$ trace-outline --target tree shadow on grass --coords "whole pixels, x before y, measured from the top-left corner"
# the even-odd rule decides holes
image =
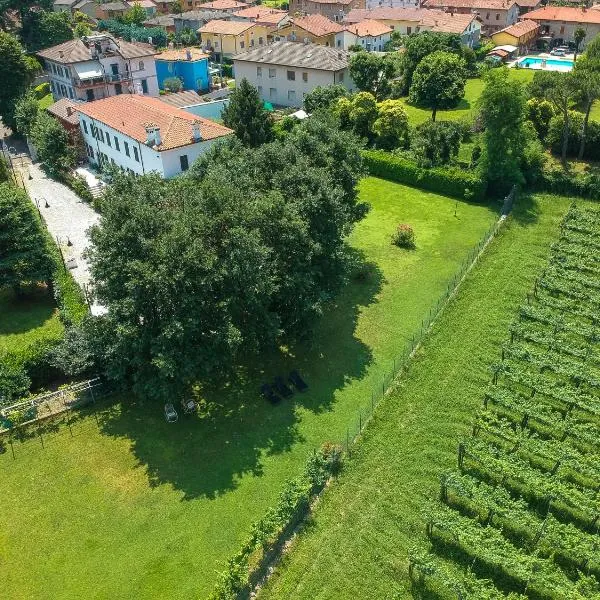
[[[315,326],[314,335],[307,341],[251,358],[236,366],[232,376],[218,385],[206,385],[197,391],[199,415],[186,416],[178,405],[179,422],[169,424],[164,421],[163,406],[124,398],[121,410],[104,415],[101,422],[102,431],[107,435],[128,439],[139,466],[146,469],[151,487],[168,483],[184,493],[184,500],[200,497],[214,498],[236,488],[240,477],[245,474],[263,475],[262,455],[287,453],[296,443],[305,441],[299,427],[298,405],[315,413],[333,410],[335,392],[345,387],[350,381],[364,377],[372,358],[371,349],[354,335],[361,308],[374,303],[383,283],[383,276],[376,264],[367,262],[362,254],[357,251],[358,274],[338,295]],[[267,402],[260,394],[259,386],[279,375],[285,378],[292,369],[297,369],[309,385],[308,391],[274,405]]]
[[[522,191],[518,195],[514,203],[512,212],[511,213],[513,219],[520,225],[527,226],[535,224],[539,219],[541,211],[538,200],[535,197],[533,193]]]
[[[17,298],[12,290],[5,287],[0,289],[0,335],[16,334],[25,333],[41,326],[54,316],[56,306],[52,296],[45,287],[39,286],[26,290],[23,296]]]

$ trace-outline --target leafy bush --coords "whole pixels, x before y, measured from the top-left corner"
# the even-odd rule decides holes
[[[581,134],[584,118],[584,114],[574,111],[569,111],[569,140],[567,150],[567,156],[577,156],[581,140]],[[590,120],[587,129],[585,149],[583,158],[590,160],[600,160],[600,123]],[[560,154],[562,145],[562,130],[564,121],[562,116],[556,114],[550,121],[546,141],[554,153]]]
[[[402,248],[411,249],[415,248],[415,236],[413,228],[407,224],[400,224],[392,236],[392,242],[397,246]]]
[[[526,119],[532,122],[539,138],[542,142],[547,136],[551,119],[555,114],[555,110],[553,104],[546,99],[532,98],[526,102]]]
[[[439,167],[428,169],[421,168],[414,162],[383,151],[371,150],[364,150],[363,157],[366,165],[371,175],[441,194],[471,200],[480,201],[484,199],[486,192],[487,184],[478,174],[454,168],[443,168]]]
[[[421,167],[428,167],[445,165],[449,164],[452,158],[457,156],[459,151],[462,138],[462,128],[459,124],[449,121],[427,121],[416,127],[411,143],[411,147],[417,159],[417,164]]]
[[[113,19],[99,21],[98,28],[101,31],[107,30],[111,33],[128,41],[138,41],[148,43],[150,37],[152,40],[152,44],[157,47],[166,47],[168,41],[166,31],[160,27],[147,28],[133,24],[126,24]]]
[[[10,404],[18,398],[27,393],[31,384],[31,381],[24,366],[16,361],[14,355],[5,355],[0,356],[0,406],[5,406]]]
[[[44,82],[34,88],[34,91],[36,99],[41,99],[50,93],[50,85],[48,82]]]
[[[600,197],[600,173],[595,172],[577,173],[567,171],[561,167],[557,166],[553,166],[548,168],[544,169],[539,178],[536,185],[538,189],[562,195],[577,196],[596,199]]]
[[[93,203],[94,199],[89,186],[86,180],[81,176],[77,174],[73,175],[69,174],[64,180],[67,185],[84,201],[88,203]]]
[[[164,80],[163,85],[165,90],[169,92],[176,93],[181,91],[183,87],[182,80],[177,77],[169,77]]]
[[[341,447],[327,442],[309,458],[303,474],[286,482],[276,505],[268,510],[264,517],[252,525],[250,535],[236,554],[228,560],[227,568],[219,577],[211,596],[211,600],[231,600],[246,596],[272,555],[297,524],[305,515],[309,508],[311,500],[324,486],[329,477],[339,472],[341,465]]]
[[[222,73],[223,77],[232,78],[233,76],[233,65],[227,64],[223,64],[221,68],[222,68]]]

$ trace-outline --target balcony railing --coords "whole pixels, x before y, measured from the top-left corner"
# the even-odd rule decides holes
[[[116,74],[110,73],[102,76],[91,78],[82,79],[78,77],[72,77],[71,80],[74,87],[89,87],[99,85],[103,85],[106,83],[114,83],[129,82],[132,78],[130,73],[120,73]]]

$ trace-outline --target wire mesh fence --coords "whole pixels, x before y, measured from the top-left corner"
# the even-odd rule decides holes
[[[433,324],[442,312],[450,300],[456,293],[461,283],[470,270],[475,266],[486,247],[497,234],[508,215],[512,210],[517,194],[517,189],[515,185],[504,199],[500,213],[500,218],[493,223],[480,240],[468,253],[455,274],[448,283],[444,292],[432,306],[418,328],[413,334],[397,357],[392,362],[390,370],[382,376],[381,383],[374,386],[370,399],[360,408],[354,424],[347,428],[346,434],[340,445],[345,448],[347,455],[351,456],[352,446],[358,438],[380,402],[384,398],[399,374],[408,368],[412,358]]]

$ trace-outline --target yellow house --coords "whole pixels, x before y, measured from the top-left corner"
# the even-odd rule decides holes
[[[261,33],[253,22],[239,21],[212,20],[198,30],[201,41],[201,47],[206,51],[213,53],[216,61],[220,63],[223,57],[229,58],[258,44],[259,37],[263,37],[263,43],[266,43],[266,33]]]
[[[495,33],[491,35],[492,40],[496,46],[510,45],[515,46],[522,52],[526,50],[533,45],[538,36],[540,27],[536,22],[526,19],[517,23]]]
[[[313,14],[304,17],[290,18],[289,22],[280,27],[276,33],[276,37],[282,40],[302,42],[304,41],[327,46],[335,47],[335,42],[336,34],[342,32],[344,28],[339,24],[321,15]]]

